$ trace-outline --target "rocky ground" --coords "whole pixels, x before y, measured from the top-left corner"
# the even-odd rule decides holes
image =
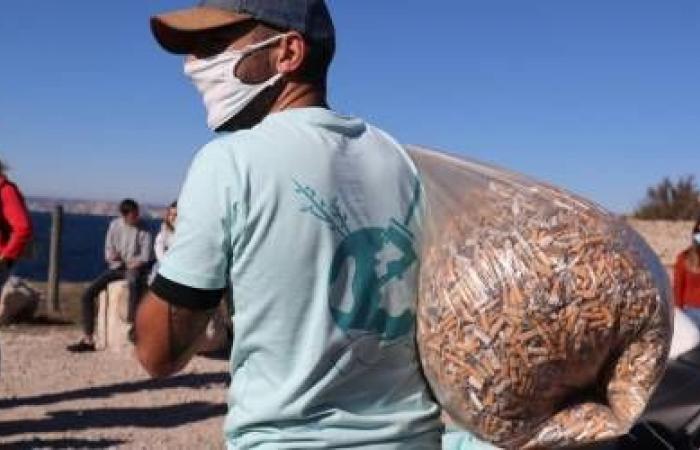
[[[0,345],[2,352],[0,380],[0,448],[87,448],[184,449],[223,449],[222,426],[225,410],[225,393],[228,382],[227,360],[197,357],[183,374],[164,381],[151,381],[131,355],[104,352],[82,355],[72,355],[64,350],[65,346],[78,338],[80,333],[74,325],[27,325],[0,329]],[[631,221],[632,226],[643,235],[668,267],[672,265],[676,254],[688,245],[692,223],[647,222]],[[66,285],[62,289],[64,317],[73,322],[78,315],[78,299],[84,285]]]
[[[678,254],[690,245],[693,223],[689,222],[649,221],[629,220],[630,225],[639,233],[643,236],[667,267],[673,266]]]
[[[164,381],[151,381],[131,355],[106,352],[74,355],[63,350],[65,346],[80,337],[77,328],[62,326],[14,327],[0,331],[2,362],[0,378],[0,449],[55,448],[196,449],[223,449],[222,424],[226,410],[225,393],[229,378],[226,360],[197,357],[183,374]]]

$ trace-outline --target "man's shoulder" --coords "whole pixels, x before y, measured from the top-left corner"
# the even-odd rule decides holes
[[[108,233],[114,233],[121,229],[125,227],[125,223],[123,218],[119,217],[114,217],[110,222],[108,228]]]
[[[200,149],[199,153],[211,154],[215,155],[222,154],[227,154],[232,151],[254,145],[259,145],[265,139],[266,133],[262,128],[255,127],[250,129],[224,133],[219,134],[212,139]]]
[[[258,133],[248,130],[231,133],[226,133],[218,135],[203,146],[196,153],[193,162],[194,165],[208,165],[224,167],[237,159],[242,155],[248,153],[252,150],[260,148],[262,136]]]
[[[359,118],[341,115],[329,111],[343,126],[333,127],[329,124],[332,120],[323,121],[323,117],[300,117],[297,124],[295,120],[298,114],[277,115],[271,119],[267,119],[253,128],[219,135],[200,148],[193,161],[193,166],[226,168],[247,166],[259,162],[269,163],[270,155],[280,156],[279,148],[292,149],[300,145],[306,149],[324,142],[314,135],[308,140],[308,128],[315,123],[316,118],[320,129],[331,129],[335,133],[347,133],[347,137],[353,141],[357,138],[357,142],[369,151],[376,152],[397,162],[409,165],[413,170],[413,165],[403,146],[388,132]],[[318,111],[313,112],[318,115]]]
[[[18,187],[15,183],[10,180],[6,178],[2,178],[0,181],[0,192],[4,194],[13,194],[18,195],[20,192]]]
[[[374,141],[384,150],[383,154],[391,161],[407,169],[414,174],[418,173],[417,167],[416,167],[405,146],[400,143],[394,136],[385,130],[371,124],[367,124],[368,132],[373,134],[376,138]]]

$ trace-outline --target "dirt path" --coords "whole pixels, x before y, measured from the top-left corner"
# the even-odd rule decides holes
[[[220,449],[224,448],[221,428],[225,411],[226,387],[229,379],[227,361],[197,357],[183,374],[164,381],[151,381],[130,354],[121,355],[108,352],[74,355],[64,351],[65,346],[79,337],[80,333],[73,327],[25,327],[0,330],[1,365],[0,370],[0,448],[82,448],[177,449]]]

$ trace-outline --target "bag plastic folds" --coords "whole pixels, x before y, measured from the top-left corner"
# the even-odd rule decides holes
[[[423,181],[427,208],[421,267],[418,308],[418,343],[423,369],[438,400],[451,419],[480,438],[502,448],[556,448],[599,442],[626,434],[643,411],[664,372],[672,334],[672,303],[667,274],[656,255],[639,235],[622,220],[594,204],[562,190],[495,167],[417,147],[407,147]]]

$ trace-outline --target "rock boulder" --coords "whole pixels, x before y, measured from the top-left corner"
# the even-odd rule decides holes
[[[2,290],[0,297],[0,325],[5,325],[15,323],[33,318],[38,308],[42,298],[40,293],[29,285],[22,279],[15,277],[10,277]]]

